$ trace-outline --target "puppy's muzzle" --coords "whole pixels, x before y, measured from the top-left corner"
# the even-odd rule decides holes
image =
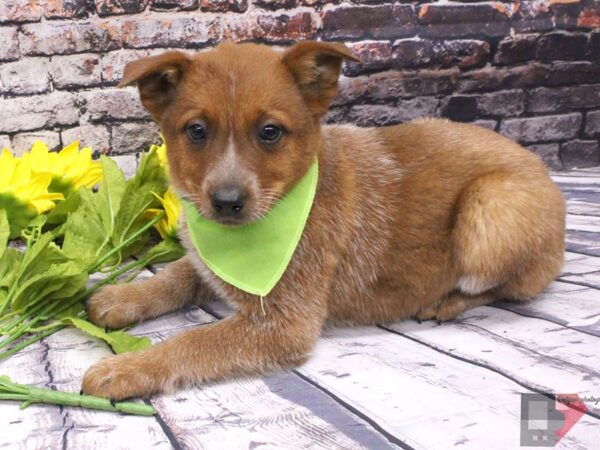
[[[239,187],[231,186],[223,186],[215,189],[211,194],[211,204],[215,214],[221,218],[236,218],[240,216],[246,203],[246,195]]]

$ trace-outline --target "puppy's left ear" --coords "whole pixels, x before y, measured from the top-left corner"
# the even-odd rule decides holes
[[[315,117],[320,117],[326,113],[329,106],[337,92],[338,79],[343,59],[360,62],[345,45],[338,43],[331,43],[312,41],[298,43],[289,48],[283,55],[282,61],[292,73],[309,108]]]

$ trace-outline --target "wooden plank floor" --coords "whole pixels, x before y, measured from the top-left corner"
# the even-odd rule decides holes
[[[15,403],[0,403],[0,448],[21,449],[144,449],[148,448],[203,449],[287,448],[310,449],[400,448],[411,449],[519,449],[520,393],[575,393],[600,398],[600,169],[589,169],[555,175],[568,201],[566,262],[561,275],[536,301],[520,304],[503,302],[470,310],[451,323],[405,321],[394,325],[327,330],[319,341],[311,359],[298,370],[271,376],[199,387],[151,399],[159,414],[154,418],[143,418],[69,408],[34,406],[21,411]],[[85,369],[110,352],[106,345],[73,329],[65,329],[0,363],[0,372],[24,383],[77,392]],[[219,319],[229,313],[222,304],[203,309],[195,308],[138,325],[131,332],[160,341],[186,327],[200,326]],[[600,449],[600,402],[587,402],[588,411],[556,447],[572,449]],[[147,270],[140,276],[152,276]]]

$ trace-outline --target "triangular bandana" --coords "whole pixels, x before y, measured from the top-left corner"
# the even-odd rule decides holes
[[[201,259],[213,273],[224,281],[248,293],[263,297],[271,291],[283,275],[298,245],[314,200],[318,178],[318,162],[315,162],[305,175],[283,198],[276,203],[266,217],[254,223],[236,227],[225,226],[201,216],[194,205],[190,202],[182,199],[183,209],[186,215],[187,225],[191,240]]]

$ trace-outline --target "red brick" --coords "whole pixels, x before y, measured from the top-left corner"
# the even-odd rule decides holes
[[[529,60],[534,59],[536,53],[537,35],[517,35],[517,36],[505,38],[498,44],[498,48],[494,60],[495,63],[502,64],[513,64]]]
[[[131,48],[162,47],[169,47],[198,46],[203,45],[217,38],[218,28],[217,22],[212,18],[207,18],[202,15],[189,15],[155,14],[148,17],[127,19],[122,22],[122,38],[123,46]]]
[[[542,85],[545,82],[551,69],[547,66],[539,64],[530,64],[525,66],[518,66],[510,68],[506,68],[488,67],[463,73],[459,81],[458,91],[463,92],[488,91],[511,88],[517,88]]]
[[[405,39],[394,42],[394,61],[396,66],[403,68],[426,67],[446,67],[457,66],[461,68],[475,67],[483,65],[489,60],[490,48],[488,43],[484,41],[466,40],[435,41],[423,39]]]
[[[117,1],[111,0],[95,0],[96,10],[98,15],[102,16],[126,14],[132,14],[141,12],[145,9],[149,2],[149,0],[121,0]]]
[[[257,6],[262,8],[271,10],[284,9],[288,9],[297,6],[297,0],[255,0],[254,3]]]
[[[565,60],[576,60],[585,59],[587,51],[588,38],[586,34],[582,33],[573,33],[555,32],[543,35],[538,41],[536,54],[536,58],[542,61]]]
[[[240,41],[257,40],[269,42],[292,42],[298,40],[315,38],[317,29],[310,12],[298,12],[300,13],[272,15],[271,14],[235,16],[224,16],[225,23],[223,26],[223,38],[239,42]]]
[[[496,3],[457,4],[427,4],[420,7],[418,15],[419,22],[425,26],[419,28],[419,35],[439,37],[454,37],[480,35],[497,36],[505,34],[509,27],[509,16],[513,13],[506,8],[502,9],[497,1]]]
[[[152,0],[151,7],[152,10],[161,11],[171,10],[182,11],[195,10],[199,8],[198,0]]]
[[[87,0],[41,0],[42,2],[44,18],[45,17],[49,19],[68,18],[78,18],[87,17],[90,10],[90,2]]]
[[[554,27],[552,13],[547,2],[543,1],[522,1],[517,4],[521,7],[512,19],[511,25],[517,33],[521,33],[540,32],[552,30]]]
[[[96,20],[88,20],[74,22],[50,21],[39,24],[30,24],[22,26],[22,32],[20,36],[21,53],[28,55],[42,55],[65,54],[88,51],[101,52],[117,48],[120,44],[119,29],[117,24]]]
[[[248,0],[199,0],[201,10],[208,12],[243,12],[247,10],[248,6]]]
[[[39,3],[39,0],[0,0],[0,23],[9,22],[31,22],[40,21],[42,14],[42,10]]]
[[[329,9],[322,13],[323,29],[324,36],[328,38],[345,38],[349,39],[358,38],[394,38],[413,35],[415,31],[413,6],[408,5],[383,5],[379,6],[369,6],[341,7]]]
[[[148,50],[126,50],[119,50],[107,53],[102,56],[101,63],[101,77],[104,84],[107,85],[118,84],[122,77],[124,68],[127,63],[143,57],[149,56],[151,52]],[[163,50],[157,50],[157,52],[161,52]]]
[[[371,41],[348,44],[354,55],[360,59],[360,63],[352,62],[347,62],[345,66],[344,73],[352,76],[360,74],[389,68],[391,63],[392,50],[392,46],[389,42]]]

